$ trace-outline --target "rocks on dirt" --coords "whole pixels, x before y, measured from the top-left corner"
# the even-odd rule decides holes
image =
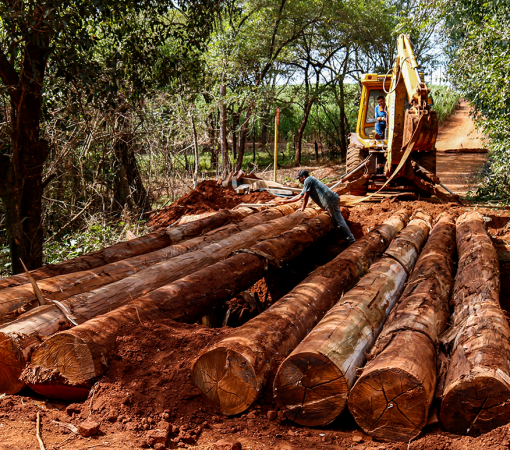
[[[66,411],[69,416],[71,416],[74,414],[79,414],[81,411],[81,405],[77,403],[71,403],[73,404],[69,404],[66,408]]]
[[[242,446],[240,442],[238,441],[233,440],[229,439],[222,439],[218,441],[212,446],[213,450],[242,450]]]
[[[86,420],[86,421],[77,426],[78,432],[79,434],[84,437],[88,437],[96,435],[99,431],[100,427],[100,423],[97,422],[92,420]]]

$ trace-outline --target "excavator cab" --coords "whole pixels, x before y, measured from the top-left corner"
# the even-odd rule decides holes
[[[360,79],[362,90],[356,132],[350,134],[350,142],[347,153],[345,182],[365,175],[366,182],[356,188],[356,195],[381,189],[398,191],[407,190],[423,190],[422,186],[417,188],[415,180],[416,165],[431,176],[436,176],[436,160],[435,143],[438,131],[438,123],[436,113],[430,109],[431,102],[430,91],[425,84],[423,74],[418,72],[416,61],[407,35],[402,35],[398,38],[396,62],[390,74],[385,75],[375,74],[364,74]],[[388,122],[383,136],[377,136],[375,129],[375,111],[378,96],[385,96],[388,114]]]

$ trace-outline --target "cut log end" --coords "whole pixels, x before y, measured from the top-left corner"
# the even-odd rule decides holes
[[[504,377],[498,376],[497,371],[482,370],[475,375],[461,378],[452,384],[444,395],[440,413],[440,421],[446,430],[453,433],[475,436],[492,430],[510,422],[510,383]]]
[[[0,393],[11,394],[15,394],[21,390],[25,385],[24,381],[18,380],[27,363],[26,359],[10,337],[0,333]]]
[[[257,378],[251,363],[241,353],[222,347],[218,347],[202,355],[195,363],[192,370],[192,380],[210,401],[219,406],[220,412],[226,415],[234,415],[245,411],[252,403],[258,395],[261,387],[257,385]]]
[[[348,383],[339,369],[327,358],[319,354],[303,352],[287,358],[280,367],[275,378],[273,391],[275,401],[289,419],[301,425],[312,426],[324,425],[333,421],[345,407],[349,390]]]
[[[356,421],[364,430],[368,434],[380,440],[407,442],[418,435],[426,423],[430,400],[427,392],[418,379],[400,368],[386,368],[372,371],[363,378],[363,383],[356,384],[349,396],[349,409]]]
[[[33,355],[31,361],[31,366],[38,366],[46,368],[45,372],[44,379],[31,380],[29,375],[21,377],[27,384],[31,381],[46,382],[50,382],[57,378],[70,386],[80,385],[94,379],[103,373],[103,367],[100,363],[101,359],[95,356],[99,351],[94,345],[72,334],[67,334],[64,332],[55,335],[50,339],[43,343]]]

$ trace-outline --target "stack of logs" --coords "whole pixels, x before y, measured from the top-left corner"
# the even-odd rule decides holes
[[[438,407],[441,425],[450,432],[476,435],[510,422],[510,327],[499,305],[500,283],[498,257],[480,214],[471,211],[458,217],[449,212],[434,218],[426,213],[400,210],[310,275],[279,300],[202,353],[195,362],[191,373],[194,383],[227,416],[246,411],[271,381],[275,402],[289,420],[308,426],[323,426],[335,420],[347,406],[362,430],[380,440],[407,442],[417,436],[426,424],[431,409]],[[285,265],[326,236],[334,228],[328,215],[311,208],[301,211],[293,205],[273,207],[259,212],[246,208],[220,212],[56,265],[0,280],[0,393],[15,394],[26,385],[45,396],[72,401],[84,400],[116,350],[116,338],[124,324],[166,318],[192,324],[246,290],[273,269]]]

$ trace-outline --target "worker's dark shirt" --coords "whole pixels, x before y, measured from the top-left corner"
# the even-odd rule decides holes
[[[326,209],[335,202],[339,202],[340,199],[339,196],[320,181],[313,177],[311,175],[305,179],[303,189],[300,195],[303,195],[309,191],[311,199],[321,207],[321,208]]]

